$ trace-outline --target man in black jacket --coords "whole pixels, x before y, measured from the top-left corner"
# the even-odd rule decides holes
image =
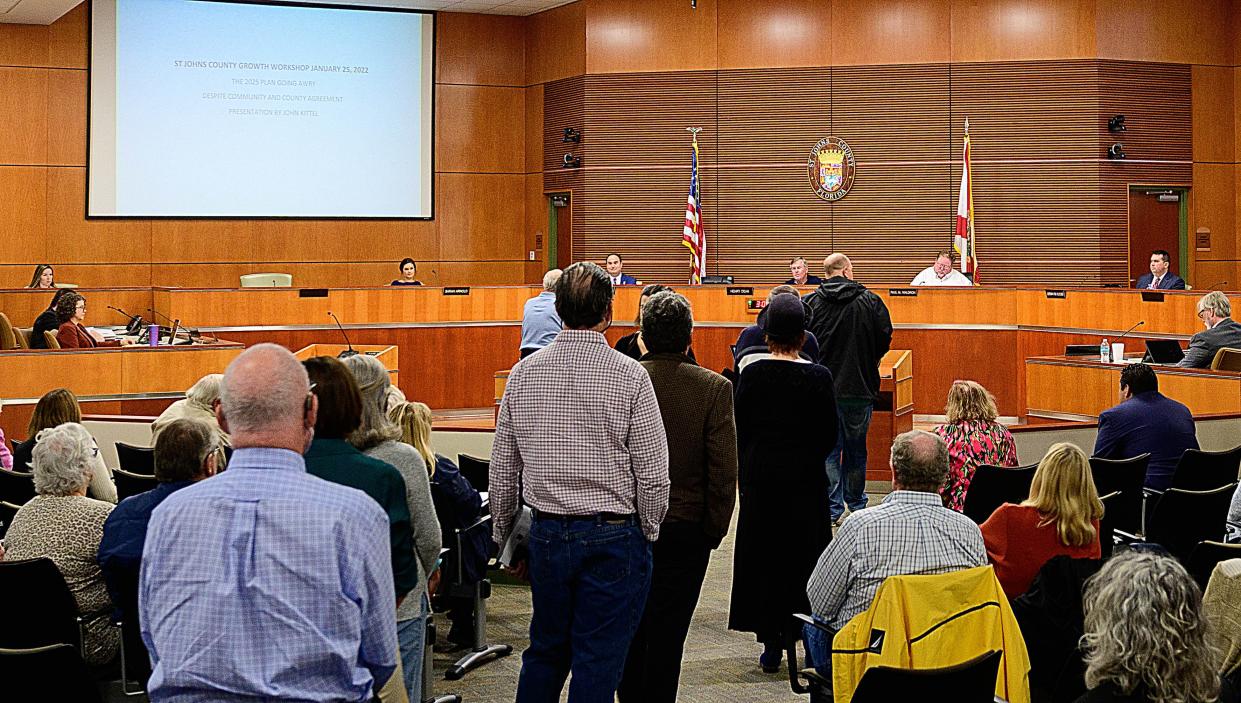
[[[852,265],[847,256],[834,252],[824,260],[826,279],[818,289],[804,298],[813,314],[808,328],[819,341],[819,363],[833,372],[838,409],[839,427],[837,445],[828,456],[826,467],[829,483],[829,505],[834,523],[843,518],[846,503],[851,512],[866,507],[865,481],[867,458],[866,441],[873,405],[879,396],[878,364],[891,345],[892,327],[888,310],[880,298],[861,284],[854,281]]]

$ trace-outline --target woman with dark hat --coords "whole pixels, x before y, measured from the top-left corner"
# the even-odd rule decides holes
[[[794,612],[807,612],[806,585],[815,563],[831,539],[831,523],[826,509],[827,483],[824,462],[836,439],[837,421],[832,375],[828,369],[798,357],[804,342],[806,313],[797,296],[775,296],[768,305],[762,323],[770,355],[747,364],[737,382],[735,412],[738,436],[740,507],[728,628],[753,633],[764,646],[759,665],[769,674],[778,671],[784,642],[800,635],[792,626],[791,617]]]

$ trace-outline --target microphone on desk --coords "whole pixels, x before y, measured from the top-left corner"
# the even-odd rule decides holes
[[[160,313],[152,308],[146,309],[154,316],[162,318],[173,324],[170,329],[169,344],[171,345],[175,344],[175,334],[180,325],[180,319],[174,320],[166,315]]]
[[[1209,290],[1223,290],[1223,287],[1227,286],[1229,282],[1228,280],[1222,280],[1205,287]]]
[[[1138,327],[1144,325],[1146,321],[1139,321],[1114,340],[1112,344],[1119,343],[1127,336]],[[1123,362],[1123,359],[1120,360],[1112,359],[1113,364]]]
[[[358,355],[357,351],[353,349],[350,341],[339,319],[330,311],[328,311],[328,315],[334,319],[346,342],[348,349],[339,353],[338,356],[339,359],[346,359]]]
[[[134,334],[141,328],[142,320],[141,316],[137,315],[132,315],[118,307],[107,305],[106,307],[123,315],[128,318],[126,329],[127,334]]]
[[[175,320],[151,308],[146,309],[154,316],[158,316],[173,324],[174,333],[178,329],[186,331],[188,340],[192,344],[197,341],[201,343],[204,336],[198,329],[187,326],[182,326],[179,319]],[[220,343],[219,338],[209,334],[206,338],[212,341],[208,343]],[[175,344],[175,337],[170,337],[170,343]]]

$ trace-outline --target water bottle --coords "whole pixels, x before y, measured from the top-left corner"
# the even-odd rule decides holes
[[[1104,338],[1100,346],[1100,361],[1104,363],[1110,363],[1110,346],[1107,338]]]

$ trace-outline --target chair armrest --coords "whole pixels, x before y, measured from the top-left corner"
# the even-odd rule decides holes
[[[810,616],[804,614],[796,613],[792,616],[802,623],[811,625],[826,634],[835,636],[836,632],[827,626]]]

